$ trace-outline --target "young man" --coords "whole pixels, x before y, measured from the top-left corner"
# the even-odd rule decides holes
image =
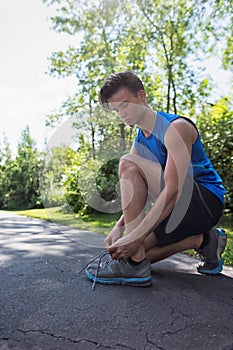
[[[133,72],[120,72],[109,76],[100,91],[100,102],[107,109],[114,109],[123,121],[131,126],[137,125],[139,129],[130,154],[121,158],[119,165],[119,173],[123,214],[105,241],[106,247],[112,258],[106,264],[91,263],[86,270],[87,277],[99,283],[114,284],[126,284],[138,286],[146,286],[151,284],[151,264],[179,252],[189,249],[195,249],[203,255],[204,263],[197,268],[200,273],[215,275],[222,271],[222,261],[221,256],[226,244],[226,236],[223,230],[213,228],[217,223],[221,215],[223,208],[225,190],[220,177],[207,157],[203,148],[197,128],[191,120],[180,116],[152,110],[147,104],[146,95],[142,81]],[[149,197],[153,197],[153,205],[149,211],[145,212],[146,204]]]

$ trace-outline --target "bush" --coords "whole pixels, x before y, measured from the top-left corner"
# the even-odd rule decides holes
[[[232,170],[233,158],[233,111],[229,111],[229,104],[227,99],[222,99],[215,104],[215,105],[211,107],[210,111],[198,119],[197,124],[201,134],[203,143],[207,154],[216,169],[219,173],[223,180],[223,183],[227,191],[225,197],[225,207],[231,211],[233,211],[233,174]]]
[[[76,213],[77,213],[83,209],[85,205],[85,202],[82,196],[80,188],[80,184],[78,171],[78,167],[76,166],[68,170],[67,171],[64,177],[63,182],[63,187],[65,194],[66,205],[63,207],[63,211],[64,210],[70,209],[68,208],[71,207],[72,211]]]
[[[73,211],[82,214],[89,214],[95,212],[105,212],[105,207],[108,213],[108,204],[114,201],[118,196],[116,189],[116,185],[118,182],[118,159],[112,159],[106,162],[102,165],[99,160],[86,157],[79,157],[79,165],[76,164],[66,171],[63,181],[63,187],[65,194],[65,199],[67,202],[66,208],[70,206]]]

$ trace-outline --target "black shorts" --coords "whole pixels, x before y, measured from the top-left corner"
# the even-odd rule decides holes
[[[175,243],[193,235],[204,234],[217,224],[222,214],[223,208],[223,204],[218,197],[206,188],[196,182],[191,184],[187,182],[181,197],[175,206],[172,212],[154,231],[154,233],[157,239],[159,247]]]

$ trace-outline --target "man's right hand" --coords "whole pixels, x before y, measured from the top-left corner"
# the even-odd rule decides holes
[[[104,241],[105,243],[106,249],[107,249],[119,239],[122,237],[123,233],[122,227],[114,227],[112,231],[110,233],[106,238]]]

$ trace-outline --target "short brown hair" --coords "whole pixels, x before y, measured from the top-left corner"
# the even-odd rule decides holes
[[[112,96],[114,94],[121,88],[124,87],[126,88],[134,94],[136,95],[140,90],[144,90],[144,87],[142,82],[138,76],[132,72],[130,71],[126,71],[124,72],[120,72],[111,74],[105,82],[100,91],[99,98],[100,103],[103,105],[105,109],[109,110],[110,108],[109,104],[109,100]]]

